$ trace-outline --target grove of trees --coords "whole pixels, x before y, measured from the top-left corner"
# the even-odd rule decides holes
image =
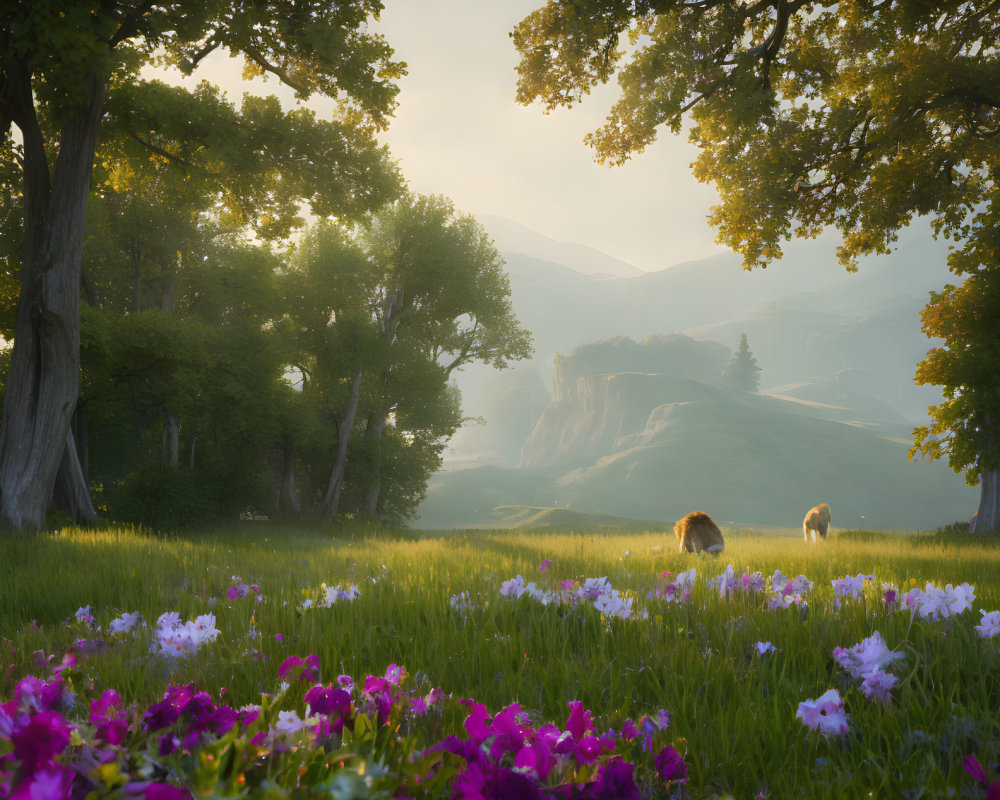
[[[701,151],[693,167],[697,179],[714,184],[721,199],[710,218],[723,242],[743,255],[746,268],[763,266],[782,255],[781,242],[834,227],[843,235],[838,257],[851,270],[860,255],[889,252],[900,230],[916,216],[928,217],[935,234],[955,240],[948,266],[964,283],[934,295],[924,315],[924,331],[944,340],[919,367],[916,380],[942,386],[946,401],[929,410],[934,424],[914,430],[914,455],[947,456],[952,467],[983,488],[973,530],[1000,530],[1000,371],[997,366],[998,316],[985,300],[996,296],[1000,282],[1000,81],[1000,15],[994,2],[765,0],[740,3],[718,0],[550,0],[519,23],[512,36],[520,53],[518,99],[525,104],[538,100],[547,108],[576,104],[596,85],[617,77],[621,92],[603,127],[586,137],[600,161],[618,165],[653,143],[662,126],[678,134],[683,128]]]
[[[509,285],[499,256],[479,225],[442,198],[408,195],[395,163],[374,136],[387,122],[404,68],[366,22],[382,8],[378,0],[172,3],[12,0],[0,22],[0,335],[12,346],[3,351],[3,415],[0,424],[0,515],[13,527],[39,528],[53,507],[80,521],[108,516],[170,526],[239,512],[353,514],[394,521],[412,515],[447,440],[463,421],[452,372],[475,360],[501,367],[530,353],[529,337],[512,316]],[[155,60],[191,73],[208,54],[220,49],[243,58],[245,75],[273,74],[303,97],[326,95],[334,114],[327,121],[304,109],[284,111],[277,99],[246,96],[238,108],[207,82],[192,91],[141,78],[140,69]]]

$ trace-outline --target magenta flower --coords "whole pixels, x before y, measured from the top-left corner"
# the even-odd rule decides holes
[[[23,774],[30,775],[42,768],[49,766],[53,757],[63,752],[69,743],[71,728],[67,721],[58,711],[44,711],[31,718],[28,724],[14,731],[11,737],[14,757],[21,762],[21,770]]]
[[[72,769],[64,765],[51,763],[28,775],[19,783],[10,796],[10,800],[62,800],[71,796],[71,789],[74,776]]]
[[[974,754],[966,757],[963,762],[964,768],[973,778],[987,786],[986,796],[986,800],[1000,800],[1000,779],[989,782],[985,771]]]
[[[575,741],[580,741],[586,733],[594,728],[591,716],[591,712],[585,709],[581,701],[571,701],[569,704],[571,712],[566,724],[566,730],[571,733]]]
[[[488,722],[491,718],[485,706],[480,703],[476,703],[472,711],[465,721],[464,725],[469,735],[475,742],[479,743],[488,738],[491,734],[490,727]]]
[[[279,677],[285,678],[291,673],[301,667],[301,671],[297,674],[297,680],[303,681],[316,682],[319,676],[318,657],[316,654],[312,654],[303,659],[296,656],[290,656],[283,662],[279,668]]]
[[[540,572],[544,573],[548,571],[552,564],[552,559],[547,559],[542,561],[539,567]]]

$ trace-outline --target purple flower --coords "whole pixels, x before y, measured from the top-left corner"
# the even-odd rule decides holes
[[[633,779],[634,766],[616,756],[600,767],[597,779],[589,788],[585,796],[594,800],[643,800]]]
[[[332,686],[324,687],[318,684],[308,691],[305,696],[305,700],[313,713],[341,716],[344,711],[350,709],[351,699],[350,694],[346,691]]]
[[[49,764],[44,767],[26,776],[11,795],[10,800],[63,800],[70,797],[74,772],[67,766],[59,764]]]
[[[898,682],[898,678],[893,674],[884,672],[879,669],[877,669],[866,676],[861,686],[862,691],[867,698],[886,704],[891,701],[891,691]]]
[[[544,573],[548,571],[548,570],[552,564],[552,559],[547,559],[542,561],[539,567],[540,572]]]
[[[656,770],[662,780],[667,781],[688,782],[688,777],[686,767],[683,759],[673,746],[668,745],[657,754],[656,761]]]
[[[145,789],[144,796],[146,800],[186,800],[190,797],[190,793],[186,790],[182,790],[169,784],[156,782],[158,783],[150,783]]]
[[[146,729],[150,732],[154,732],[160,730],[169,726],[176,722],[180,715],[176,706],[168,700],[164,700],[150,705],[143,719]]]
[[[622,728],[622,736],[626,741],[630,741],[640,735],[640,731],[632,721],[633,720],[627,718]]]
[[[70,727],[67,721],[58,711],[44,711],[33,716],[27,725],[14,731],[11,738],[15,758],[21,762],[21,769],[25,774],[29,774],[48,764],[55,755],[63,752],[70,740]]]

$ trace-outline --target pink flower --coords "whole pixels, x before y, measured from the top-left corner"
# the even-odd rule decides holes
[[[545,573],[549,568],[552,564],[551,559],[547,559],[542,561],[539,567],[540,572]]]
[[[825,735],[842,735],[848,732],[848,725],[842,700],[836,689],[831,689],[815,700],[808,700],[800,703],[796,715],[810,729],[819,731]]]

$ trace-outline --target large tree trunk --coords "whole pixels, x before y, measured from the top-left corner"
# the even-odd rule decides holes
[[[30,75],[26,67],[11,56],[7,61],[7,96],[14,98],[15,120],[22,133],[24,153],[25,240],[22,261],[22,278],[11,365],[0,428],[0,513],[18,528],[41,528],[66,447],[70,423],[78,396],[79,370],[81,252],[86,206],[105,91],[104,81],[93,74],[86,77],[80,104],[70,113],[60,133],[59,153],[51,180],[41,131],[35,116]]]
[[[76,521],[94,522],[98,519],[89,494],[89,488],[76,447],[72,429],[68,429],[63,455],[58,469],[51,500],[52,507],[67,514]]]
[[[177,469],[179,456],[179,421],[176,415],[163,411],[163,427],[160,462],[161,466],[169,467],[173,469]]]
[[[970,528],[973,532],[991,532],[1000,530],[1000,470],[984,470],[981,474],[981,496],[979,508],[971,523]]]
[[[359,370],[354,379],[347,413],[337,424],[338,436],[338,443],[336,456],[327,491],[322,504],[323,516],[330,519],[334,518],[338,512],[340,495],[346,470],[346,459],[350,432],[353,428],[355,416],[359,403],[361,381],[363,372]]]
[[[288,445],[282,448],[283,457],[281,486],[279,492],[278,510],[282,515],[287,513],[298,515],[303,511],[296,491],[295,482],[297,457],[294,445]]]
[[[376,519],[380,494],[381,472],[381,439],[388,420],[388,414],[380,411],[373,419],[369,425],[366,433],[375,444],[374,475],[374,482],[372,487],[365,493],[362,504],[363,515],[370,519]]]

